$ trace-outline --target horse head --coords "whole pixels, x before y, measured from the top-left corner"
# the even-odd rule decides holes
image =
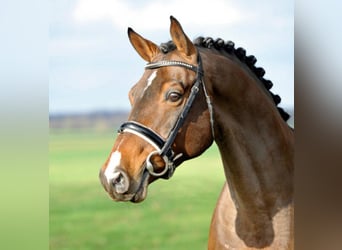
[[[196,157],[206,150],[213,141],[211,108],[208,94],[203,81],[203,71],[200,56],[197,49],[184,32],[179,22],[171,16],[170,32],[172,40],[172,49],[165,50],[136,33],[133,29],[128,28],[128,34],[130,42],[139,55],[147,62],[143,76],[132,88],[129,93],[129,98],[131,105],[131,110],[127,122],[122,125],[109,157],[100,170],[100,179],[103,186],[113,200],[139,202],[146,198],[148,185],[159,178],[169,178],[177,166],[186,160]]]

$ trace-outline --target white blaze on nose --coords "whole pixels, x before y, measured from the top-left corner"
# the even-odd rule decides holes
[[[118,151],[116,151],[111,154],[111,156],[109,162],[105,171],[104,174],[107,179],[108,184],[110,184],[110,180],[111,180],[119,174],[120,173],[115,173],[115,169],[120,166],[121,157],[121,153]]]
[[[151,85],[153,81],[156,77],[157,71],[154,71],[149,77],[147,81],[147,84],[143,91],[143,94],[147,89],[150,85]]]

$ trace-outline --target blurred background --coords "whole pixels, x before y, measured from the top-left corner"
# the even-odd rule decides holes
[[[210,1],[152,0],[141,1],[105,0],[50,0],[49,5],[49,155],[49,183],[50,187],[49,204],[49,225],[50,249],[206,249],[211,216],[224,181],[223,169],[218,151],[215,144],[200,157],[185,163],[177,170],[173,178],[167,181],[160,180],[150,185],[147,199],[142,204],[115,203],[106,195],[98,179],[99,169],[106,160],[115,140],[116,129],[126,118],[130,108],[127,94],[129,90],[142,74],[145,63],[136,53],[128,41],[127,28],[131,27],[146,38],[158,44],[169,40],[169,16],[173,15],[179,20],[191,40],[199,36],[207,36],[235,41],[236,47],[242,47],[258,59],[256,66],[266,69],[265,78],[270,79],[274,84],[272,91],[282,97],[281,106],[293,115],[294,91],[294,8],[292,1],[237,1],[215,0]]]
[[[111,202],[104,193],[97,180],[98,169],[108,155],[114,139],[113,128],[104,138],[107,142],[101,142],[101,134],[97,132],[93,134],[100,142],[96,144],[94,138],[79,129],[78,135],[87,139],[87,143],[79,138],[62,140],[63,134],[77,136],[74,130],[49,130],[49,108],[51,116],[79,111],[75,108],[77,103],[87,104],[98,95],[109,102],[109,113],[119,109],[112,97],[119,89],[112,91],[108,99],[104,93],[77,101],[76,96],[86,96],[83,90],[75,89],[70,77],[64,77],[53,86],[56,73],[53,61],[63,57],[65,67],[73,62],[66,56],[77,52],[83,46],[60,46],[61,50],[54,49],[54,41],[61,39],[56,44],[63,45],[68,35],[75,38],[83,33],[83,39],[102,37],[119,32],[118,36],[98,46],[107,46],[114,50],[116,56],[124,47],[133,57],[128,70],[133,75],[122,83],[115,81],[124,70],[113,65],[125,63],[114,59],[112,68],[115,79],[108,87],[116,84],[128,88],[140,77],[144,63],[133,51],[126,37],[126,27],[131,26],[143,35],[157,42],[168,40],[168,16],[172,14],[181,21],[190,38],[200,35],[218,37],[234,41],[237,46],[244,46],[249,54],[254,54],[258,60],[257,65],[266,68],[266,77],[274,82],[276,88],[283,86],[292,93],[291,81],[282,79],[293,76],[293,71],[288,72],[287,62],[292,68],[293,60],[283,58],[293,56],[292,44],[293,40],[293,16],[295,12],[296,150],[296,241],[296,249],[341,249],[342,216],[341,185],[342,140],[341,97],[341,50],[342,36],[340,31],[341,15],[341,2],[336,0],[320,1],[224,1],[225,6],[216,1],[187,1],[197,9],[188,8],[185,13],[177,6],[172,7],[176,1],[135,1],[122,1],[101,12],[95,6],[104,6],[100,0],[92,7],[94,16],[93,22],[76,23],[73,14],[78,1],[2,0],[0,11],[0,105],[0,128],[1,230],[0,241],[1,249],[49,249],[49,241],[51,249],[95,249],[117,249],[119,243],[128,244],[123,249],[141,249],[151,246],[151,235],[155,234],[154,241],[168,243],[165,239],[175,239],[185,247],[185,243],[173,236],[177,231],[169,231],[161,238],[162,230],[170,223],[157,224],[159,230],[151,231],[151,227],[143,226],[146,221],[161,221],[161,214],[172,214],[178,217],[181,213],[172,213],[167,206],[158,213],[154,210],[152,218],[147,216],[143,222],[137,210],[145,207],[148,203],[131,206],[134,213],[138,215],[137,219],[116,223],[117,218],[124,219],[129,204],[122,204],[121,212],[114,217],[119,204]],[[187,168],[192,175],[198,174],[185,164],[177,172],[172,180],[153,184],[150,188],[147,202],[176,194],[172,191],[155,196],[161,184],[171,188],[180,187],[183,193],[178,195],[192,194],[178,182],[174,183],[170,181],[179,180]],[[189,219],[184,220],[191,228],[190,232],[199,232],[202,236],[198,249],[205,249],[208,223],[213,207],[207,207],[205,213],[197,217],[208,220],[201,223],[206,228],[200,228],[199,223],[189,224]],[[75,102],[67,109],[56,106],[55,87],[64,84],[66,90],[74,93]],[[108,17],[100,19],[94,18],[104,12],[114,13],[119,9],[121,28],[117,28]],[[144,31],[144,27],[152,27],[151,22],[147,25],[150,16],[157,17],[160,13],[166,16],[153,20],[164,28]],[[152,9],[157,5],[159,10],[141,20],[142,7],[147,5]],[[218,194],[222,180],[214,181],[211,197]],[[106,109],[108,104],[88,107],[91,112]],[[222,177],[220,159],[215,155],[218,165],[209,170],[219,169],[217,178]],[[240,17],[250,16],[237,22],[231,9],[237,9]],[[149,244],[130,244],[139,235],[138,243],[145,237]],[[220,18],[225,21],[218,25],[204,25]],[[274,91],[282,96],[284,104],[293,102],[287,100],[283,91]],[[203,202],[214,206],[216,197]],[[87,158],[92,152],[97,155],[93,160]],[[117,240],[119,236],[128,236],[125,241]],[[134,231],[135,225],[143,225],[139,230]],[[209,150],[200,159],[211,155]],[[84,34],[85,29],[92,32],[88,36]],[[186,213],[182,210],[186,217],[197,213]],[[173,229],[181,222],[176,219]],[[89,54],[97,46],[88,48]],[[151,206],[158,210],[162,206],[158,205]],[[199,14],[204,7],[208,12]],[[62,95],[58,99],[67,103]],[[99,152],[93,151],[100,144]],[[197,159],[188,163],[198,164]],[[188,203],[184,198],[179,204]],[[127,15],[127,8],[131,11],[132,15]],[[82,114],[90,112],[84,108]],[[107,85],[103,92],[109,92]],[[245,39],[250,34],[253,39]],[[82,144],[89,149],[81,149]],[[73,148],[68,154],[68,146]],[[88,4],[92,1],[79,1]],[[185,242],[188,237],[181,237]],[[133,68],[139,69],[135,74]],[[201,203],[199,208],[206,207]],[[82,150],[76,154],[77,148]],[[66,27],[61,24],[68,22]]]

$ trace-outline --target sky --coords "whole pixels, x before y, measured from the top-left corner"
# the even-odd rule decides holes
[[[170,40],[169,28],[170,24],[169,15],[176,17],[191,40],[199,36],[232,40],[236,46],[245,48],[248,55],[255,55],[258,60],[255,66],[262,67],[266,70],[265,78],[269,79],[274,83],[273,92],[282,96],[282,107],[293,107],[294,99],[294,2],[283,0],[279,1],[263,0],[258,1],[242,0],[237,1],[223,0],[204,1],[200,0],[148,0],[144,1],[122,0],[51,0],[49,8],[50,17],[49,38],[49,113],[66,113],[85,112],[103,110],[111,111],[118,110],[129,110],[128,91],[139,79],[142,75],[145,63],[138,55],[129,42],[127,35],[127,28],[131,27],[144,37],[158,44]]]

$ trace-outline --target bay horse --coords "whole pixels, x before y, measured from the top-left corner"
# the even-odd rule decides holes
[[[178,21],[171,16],[170,32],[172,40],[159,46],[141,36],[128,27],[128,37],[135,50],[147,62],[143,76],[132,88],[129,93],[129,98],[132,108],[127,121],[122,124],[110,155],[102,167],[99,176],[103,186],[113,200],[122,201],[141,202],[146,198],[148,185],[159,178],[169,179],[182,162],[201,155],[215,141],[218,146],[224,168],[226,180],[213,215],[209,235],[208,249],[294,249],[294,217],[293,194],[294,156],[294,131],[285,123],[289,116],[284,110],[278,107],[281,98],[271,92],[272,82],[263,78],[265,70],[255,66],[256,60],[255,56],[246,56],[246,51],[242,48],[235,48],[234,42],[217,39],[199,37],[193,42],[187,37]]]

